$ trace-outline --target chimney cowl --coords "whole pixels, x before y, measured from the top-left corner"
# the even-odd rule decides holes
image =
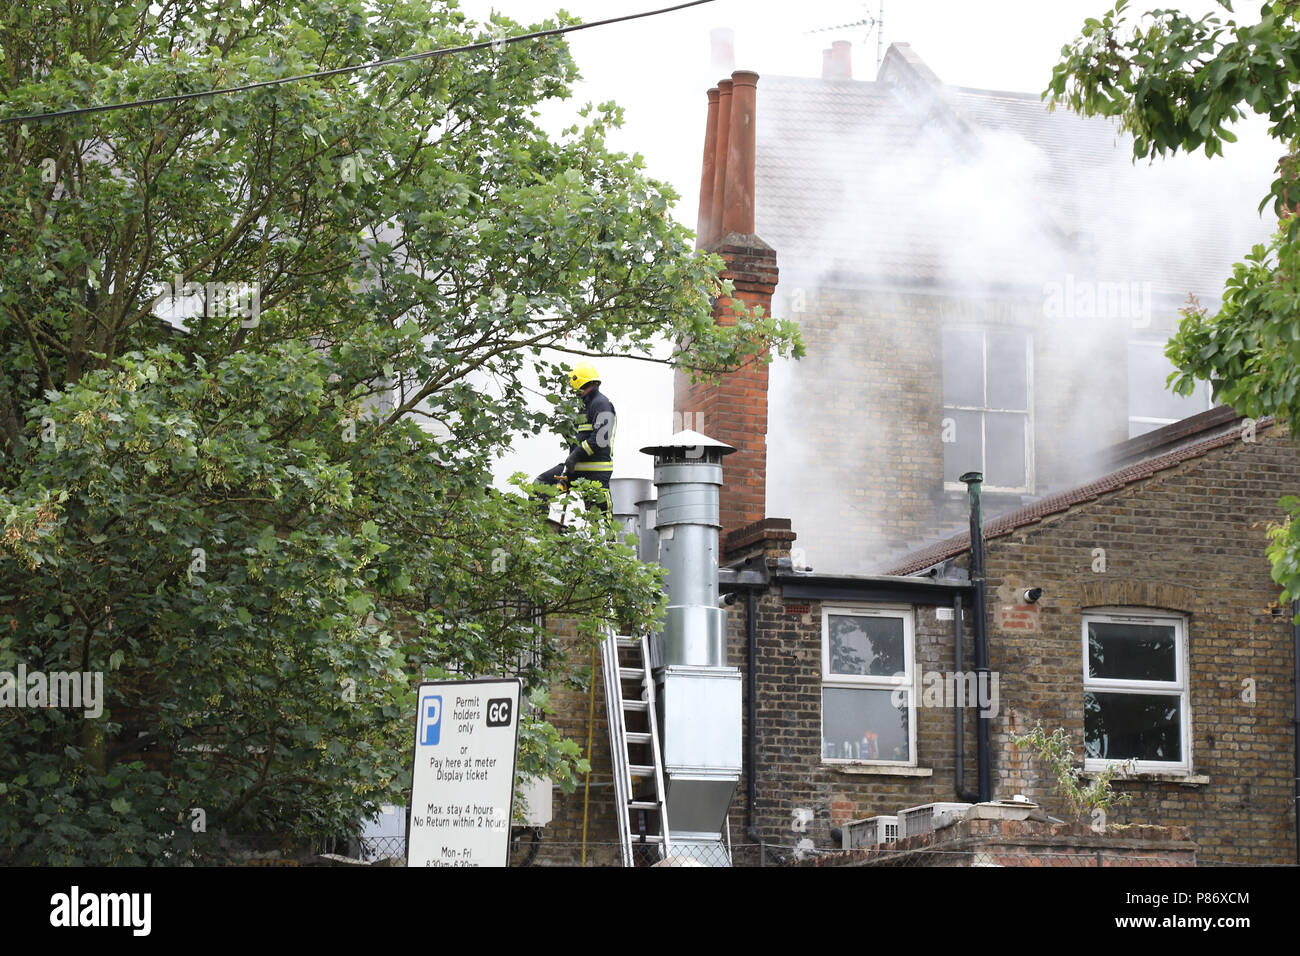
[[[677,432],[661,444],[645,446],[640,449],[642,453],[660,457],[672,456],[676,457],[695,449],[702,449],[699,457],[704,458],[706,453],[710,458],[716,455],[717,459],[737,451],[735,447],[690,429]]]

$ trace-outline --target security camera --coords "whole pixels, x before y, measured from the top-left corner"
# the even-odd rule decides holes
[[[1025,602],[1031,604],[1037,603],[1043,594],[1042,588],[1036,588],[1023,589],[1023,597]]]

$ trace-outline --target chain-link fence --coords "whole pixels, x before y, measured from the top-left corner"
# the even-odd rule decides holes
[[[684,842],[672,845],[666,859],[656,844],[644,843],[633,846],[633,865],[688,868],[707,867],[813,866],[962,868],[971,867],[1091,868],[1096,867],[1180,867],[1197,865],[1191,851],[1153,853],[1114,847],[985,846],[960,848],[931,847],[898,849],[888,844],[851,851],[810,848],[805,844],[737,844]],[[616,842],[576,842],[547,840],[545,829],[516,830],[511,839],[510,865],[517,867],[623,867],[623,848]],[[403,837],[379,837],[360,840],[360,861],[402,866],[406,854]]]

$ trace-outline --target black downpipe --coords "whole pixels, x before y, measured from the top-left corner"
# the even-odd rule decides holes
[[[982,529],[981,490],[983,475],[979,472],[968,472],[958,479],[967,485],[970,508],[971,580],[973,591],[973,623],[976,679],[978,688],[991,686],[986,626],[985,555]],[[977,720],[978,795],[980,803],[992,800],[991,757],[991,719],[981,707]]]
[[[978,802],[978,795],[964,787],[965,771],[964,726],[964,694],[955,694],[954,716],[955,730],[955,765],[954,783],[957,800],[963,802]],[[963,607],[960,592],[953,595],[953,611],[954,625],[953,630],[955,671],[960,675],[964,669],[963,638]]]
[[[1293,763],[1295,800],[1293,806],[1296,829],[1296,861],[1300,866],[1300,623],[1295,623],[1300,614],[1300,599],[1293,599],[1292,605],[1293,617],[1294,704],[1293,730],[1295,750]]]
[[[755,723],[756,717],[756,591],[751,587],[746,590],[746,737],[745,743],[747,772],[746,789],[746,837],[760,846],[762,841],[754,822],[754,809],[756,798],[756,764],[757,760]]]

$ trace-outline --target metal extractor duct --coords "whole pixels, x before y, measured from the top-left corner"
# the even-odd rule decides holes
[[[676,434],[666,443],[641,449],[655,458],[654,479],[659,493],[654,522],[658,533],[659,563],[665,568],[669,607],[656,656],[662,688],[663,753],[667,783],[668,818],[676,854],[696,855],[703,862],[717,864],[727,814],[742,768],[741,676],[739,669],[727,666],[725,609],[718,607],[719,489],[722,483],[722,457],[736,449],[689,429]]]
[[[631,478],[613,478],[610,483],[610,490],[615,520],[623,527],[625,541],[633,548],[637,550],[640,558],[641,512],[637,504],[653,495],[653,487],[650,479]]]

